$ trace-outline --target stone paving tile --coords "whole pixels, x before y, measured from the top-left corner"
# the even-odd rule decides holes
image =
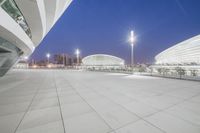
[[[22,118],[24,114],[24,112],[20,113],[12,114],[10,115],[0,116],[0,132],[3,133],[14,133],[15,130],[20,122],[20,121]]]
[[[51,92],[52,93],[56,93],[55,87],[51,87],[53,88],[49,88],[45,89],[43,88],[38,91],[38,93],[46,93],[44,94],[49,93]],[[48,84],[48,83],[47,82],[47,84]]]
[[[13,97],[2,97],[4,98],[0,97],[0,105],[14,104],[26,102],[31,102],[33,97],[33,95],[29,95],[31,96],[27,96]]]
[[[193,111],[195,113],[200,113],[200,103],[192,102],[190,101],[192,100],[188,100],[182,103],[177,105],[177,106],[182,108],[184,110],[185,109]]]
[[[0,93],[0,97],[10,97],[10,98],[14,97],[29,96],[33,96],[35,94],[36,90],[35,88],[35,90],[31,90],[19,89],[18,88],[15,90],[13,89],[9,91],[3,92],[5,93]]]
[[[43,93],[39,92],[41,93],[38,92],[38,93],[35,97],[34,99],[40,100],[44,99],[53,98],[57,98],[57,94],[56,91],[54,92],[47,92]]]
[[[77,103],[65,104],[61,106],[63,117],[65,119],[66,119],[77,116],[81,115],[86,113],[93,112],[93,110],[87,103],[83,102],[75,102]]]
[[[30,102],[24,102],[20,103],[12,104],[0,105],[0,116],[5,115],[13,114],[22,112],[26,112],[26,109],[27,111],[29,104],[30,106]]]
[[[109,126],[94,112],[90,112],[92,113],[88,113],[74,117],[73,117],[69,119],[64,119],[66,131],[68,133],[106,133],[110,131],[111,130]]]
[[[16,132],[19,133],[64,133],[64,131],[62,121],[54,121],[56,122],[52,122],[45,124],[41,125],[31,128],[26,129],[19,131]]]
[[[51,98],[49,98],[43,99],[45,98],[41,99],[34,99],[34,100],[31,105],[29,110],[33,110],[45,108],[50,108],[51,107],[58,106],[59,105],[58,100],[58,98],[57,97],[53,98],[55,97]]]
[[[174,107],[172,107],[166,110],[165,112],[166,112],[175,116],[183,119],[184,120],[188,121],[192,123],[200,126],[200,104],[193,103],[187,102],[180,104]]]
[[[145,102],[143,103],[150,105],[148,106],[153,106],[153,107],[161,110],[169,107],[179,103],[183,101],[183,99],[174,97],[173,96],[161,95],[160,96],[156,96],[149,98],[140,99],[141,102]]]
[[[68,97],[70,95],[76,95],[78,93],[76,91],[72,90],[63,90],[62,92],[62,90],[58,92],[59,97]]]
[[[111,108],[108,110],[104,112],[99,112],[103,118],[112,128],[112,129],[116,129],[127,124],[131,122],[134,122],[138,120],[140,118],[136,116],[137,115],[132,114],[126,110],[120,107],[116,107],[118,108]]]
[[[197,93],[198,92],[192,91],[186,90],[188,91],[184,90],[179,90],[181,89],[167,93],[167,95],[173,96],[186,99],[196,95]]]
[[[52,108],[48,108],[42,109],[34,110],[27,112],[27,115],[26,113],[25,117],[20,125],[18,129],[18,131],[24,130],[30,128],[36,127],[39,126],[53,122],[61,120],[61,117],[60,112],[58,107],[50,107]]]
[[[142,120],[139,120],[139,121],[132,123],[121,128],[117,130],[116,129],[116,133],[164,133],[163,131]]]
[[[87,100],[87,101],[90,105],[91,106],[92,106],[95,111],[100,112],[105,112],[111,108],[116,108],[120,106],[110,100],[106,98],[102,98],[100,99],[92,100],[94,99],[90,100]]]
[[[14,133],[14,131],[17,127],[17,133],[102,133],[147,133],[158,133],[162,132],[171,133],[200,133],[200,83],[182,80],[166,79],[142,76],[132,75],[114,74],[91,72],[66,70],[16,70],[11,72],[0,79],[0,133]]]
[[[188,122],[171,115],[161,112],[159,113],[158,113],[147,118],[144,118],[148,121],[157,127],[163,130],[168,133],[199,133],[200,131],[200,127],[198,126],[196,126]]]
[[[159,111],[159,110],[148,105],[141,102],[135,101],[133,101],[130,103],[122,105],[128,110],[136,114],[141,117],[145,117],[155,113]]]
[[[82,102],[83,100],[79,95],[75,94],[76,95],[72,95],[64,96],[60,97],[60,101],[61,105],[65,104],[69,104],[78,102]]]
[[[133,99],[121,94],[114,92],[110,91],[112,92],[106,91],[104,93],[100,93],[103,95],[115,102],[122,105],[125,104],[126,104],[133,101]]]
[[[193,103],[194,102],[200,103],[200,95],[197,96],[193,97],[190,99]]]
[[[86,100],[92,100],[101,99],[103,96],[94,92],[90,92],[92,91],[88,92],[84,92],[79,94]]]

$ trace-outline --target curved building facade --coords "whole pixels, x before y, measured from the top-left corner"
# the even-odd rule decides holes
[[[82,59],[82,63],[84,67],[85,66],[88,68],[92,67],[93,68],[114,68],[123,67],[124,65],[124,60],[118,57],[110,55],[102,54],[97,54],[93,55],[90,55]]]
[[[177,44],[167,49],[156,56],[155,59],[156,62],[155,63],[159,65],[175,65],[179,64],[183,65],[198,64],[199,66],[200,62],[200,35],[199,35],[197,36],[196,36],[187,40]]]
[[[5,74],[17,61],[19,57],[28,56],[34,51],[35,47],[37,47],[48,32],[70,4],[73,0],[0,0],[0,75]]]

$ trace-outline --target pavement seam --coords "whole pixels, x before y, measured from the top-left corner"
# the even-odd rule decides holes
[[[55,73],[53,73],[54,84],[55,86],[57,95],[58,103],[59,108],[62,121],[62,122],[64,133],[66,133],[65,124],[63,116],[62,111],[60,100],[60,98],[58,94],[58,90],[55,76]]]
[[[161,132],[166,133],[166,132],[153,124],[148,121],[147,121],[141,117],[134,113],[128,110],[124,107],[117,103],[111,99],[97,92],[96,90],[92,89],[94,92],[110,100],[118,105],[123,108],[130,113],[138,117],[139,119],[135,121],[133,121],[121,126],[121,127],[115,129],[111,128],[113,132],[114,131],[115,131],[126,126],[134,123],[140,120],[142,120],[146,122],[152,126],[156,128],[161,131]],[[83,83],[79,81],[78,83],[80,83],[86,87],[91,89],[92,88]],[[71,85],[70,82],[69,84]],[[88,103],[87,104],[90,106]],[[103,118],[102,119],[105,121]],[[68,80],[67,82],[69,82]],[[103,88],[105,88],[104,86]],[[85,99],[84,101],[86,101]],[[95,110],[94,108],[93,110]]]
[[[99,93],[95,90],[93,88],[94,92],[95,92],[100,95],[101,95],[106,98],[110,100],[124,109],[128,112],[138,117],[139,119],[133,122],[128,123],[124,125],[121,125],[123,126],[115,129],[114,128],[115,131],[126,126],[134,123],[140,120],[142,120],[146,122],[152,126],[156,128],[162,132],[165,133],[167,132],[163,130],[155,125],[144,119],[135,113],[132,112],[127,109],[123,106],[118,103],[117,103],[111,99],[107,97],[106,96]],[[85,87],[89,87],[83,83],[82,83]],[[105,88],[107,87],[102,87]],[[89,88],[91,88],[90,86]]]
[[[166,111],[169,109],[175,107],[175,106],[185,102],[188,101],[194,97],[198,96],[200,93],[198,93],[188,98],[182,99],[180,98],[178,98],[182,100],[181,101],[177,103],[173,104],[170,106],[163,109],[158,109],[158,111],[147,116],[145,118],[152,116],[158,113],[161,113],[162,112],[174,117],[175,117],[184,121],[188,123],[189,123],[194,126],[198,126],[198,124],[196,124],[190,121],[184,119],[180,117],[174,116],[176,115],[171,114],[168,112]],[[105,97],[104,95],[100,94],[95,90],[94,90],[96,93]],[[144,119],[141,119],[149,123],[150,125],[150,122]],[[109,99],[114,102],[112,99],[108,98]],[[177,98],[179,97],[171,96]],[[104,87],[102,88],[106,88],[108,87]],[[128,111],[125,107],[124,108]],[[131,112],[134,114],[136,113]],[[86,87],[88,86],[86,85],[85,85]],[[120,105],[119,103],[118,105]],[[123,107],[122,105],[121,107]],[[153,107],[152,105],[151,107]]]
[[[22,117],[22,118],[14,131],[14,133],[16,133],[19,127],[24,119],[30,108],[34,100],[40,89],[40,87],[37,87],[36,91],[27,109]],[[44,83],[44,80],[43,81]]]
[[[112,132],[114,130],[102,117],[97,111],[96,113],[96,110],[84,99],[80,94],[71,84],[68,80],[64,78],[66,80],[64,81],[68,81],[67,82],[70,86],[70,87],[74,89],[74,90],[77,94],[78,95],[79,95],[86,104],[90,107],[91,107],[92,110],[99,116],[110,129],[109,133],[110,132]]]
[[[178,97],[172,96],[173,97],[181,99],[181,101],[177,103],[173,104],[170,106],[166,108],[162,109],[158,109],[158,111],[148,116],[148,117],[161,112],[165,112],[166,110],[175,106],[189,100],[194,97],[199,95],[200,93],[196,93],[198,94],[192,96],[188,98],[183,99]],[[155,125],[145,119],[144,119],[133,112],[131,112],[121,105],[117,103],[111,99],[107,97],[102,94],[101,94],[97,91],[94,89],[92,89],[93,91],[100,95],[104,96],[104,97],[109,99],[115,103],[122,107],[129,112],[137,116],[154,127],[155,127],[161,131],[163,132],[167,132],[165,131],[164,131]],[[91,87],[90,87],[84,83],[83,83],[79,81],[80,82],[75,81],[80,84],[80,83],[86,87],[87,87],[91,89]],[[181,120],[183,120],[186,122],[190,123],[191,124],[193,123],[186,121],[184,119]],[[103,86],[103,88],[109,88],[104,86]],[[180,119],[182,118],[177,117],[176,118]],[[170,114],[168,114],[172,116],[174,115]],[[126,125],[132,124],[130,123]],[[121,128],[120,126],[119,130]],[[153,107],[152,105],[151,107]],[[134,123],[133,121],[132,123]]]

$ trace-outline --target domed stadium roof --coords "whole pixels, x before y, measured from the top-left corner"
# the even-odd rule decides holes
[[[200,64],[200,35],[194,37],[177,44],[167,49],[160,53],[155,57],[156,63],[157,64],[189,64],[193,63]]]
[[[102,54],[97,54],[93,55],[90,55],[82,59],[82,61],[83,65],[88,66],[123,66],[124,64],[124,60],[118,57],[110,55]]]

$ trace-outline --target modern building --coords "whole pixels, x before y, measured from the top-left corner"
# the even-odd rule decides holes
[[[56,22],[73,0],[0,0],[0,76],[4,75],[14,64],[18,61],[19,57],[23,57],[30,56],[34,50],[40,43],[45,36]]]
[[[27,62],[23,61],[17,61],[19,62],[15,64],[13,68],[18,69],[28,69],[29,68],[29,64]]]
[[[200,35],[196,36],[187,40],[177,44],[169,48],[158,54],[155,58],[155,64],[160,65],[195,65],[200,65]]]
[[[82,60],[82,65],[87,68],[100,69],[118,68],[123,68],[124,66],[124,62],[125,64],[124,60],[118,57],[110,55],[102,54],[96,54],[94,55],[90,55],[86,57],[85,56]]]
[[[183,75],[196,76],[200,76],[200,35],[195,36],[187,40],[177,44],[165,50],[159,54],[155,57],[155,65],[151,66],[152,67],[154,71],[158,71],[161,73],[169,73],[173,75],[177,73],[181,72],[185,74]]]

